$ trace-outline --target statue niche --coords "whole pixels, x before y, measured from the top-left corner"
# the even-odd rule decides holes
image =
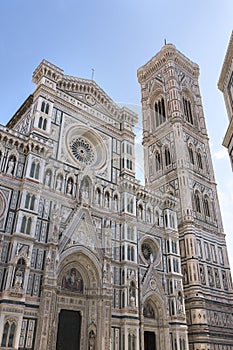
[[[72,268],[69,270],[63,275],[62,280],[62,289],[67,290],[69,290],[73,292],[83,293],[83,280],[80,273],[74,268]]]

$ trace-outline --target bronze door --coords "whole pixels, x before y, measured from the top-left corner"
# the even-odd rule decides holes
[[[80,313],[76,311],[66,310],[62,309],[60,312],[59,316],[59,320],[57,337],[57,341],[56,350],[80,350],[80,337],[81,321],[81,317]]]
[[[145,331],[144,334],[144,350],[156,350],[156,340],[155,333],[153,332]]]

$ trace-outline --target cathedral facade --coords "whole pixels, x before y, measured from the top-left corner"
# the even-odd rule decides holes
[[[233,350],[232,284],[206,128],[198,82],[199,68],[170,44],[164,46],[158,54],[138,70],[138,79],[141,86],[145,185],[135,178],[135,139],[134,128],[138,121],[137,114],[124,107],[120,108],[94,81],[66,75],[61,69],[45,60],[36,68],[32,78],[36,88],[6,125],[0,127],[0,238],[0,349],[45,350]]]

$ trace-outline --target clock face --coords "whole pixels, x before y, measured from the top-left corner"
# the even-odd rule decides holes
[[[229,81],[228,88],[228,92],[232,108],[233,108],[233,74],[232,72],[231,77]]]

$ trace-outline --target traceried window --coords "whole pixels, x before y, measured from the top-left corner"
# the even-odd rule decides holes
[[[196,191],[194,195],[195,205],[196,211],[199,213],[201,213],[200,200],[199,193]]]
[[[191,103],[188,99],[184,98],[183,97],[183,101],[184,115],[185,117],[188,122],[193,125],[193,119],[192,112]]]
[[[167,166],[171,164],[171,156],[170,151],[168,147],[166,147],[165,150],[165,166]]]
[[[105,192],[105,198],[104,196],[105,201],[104,204],[106,208],[110,208],[110,195],[108,191]]]
[[[30,177],[32,177],[38,180],[39,179],[40,169],[40,165],[38,161],[37,163],[34,159],[31,165],[30,173]]]
[[[136,350],[136,336],[133,334],[128,334],[128,350]]]
[[[14,338],[15,334],[16,326],[15,322],[7,321],[4,326],[2,340],[1,347],[12,348],[14,345]]]
[[[156,172],[160,171],[161,169],[161,164],[162,166],[161,161],[161,155],[159,151],[156,151],[155,156],[155,168]]]
[[[45,114],[49,114],[49,103],[45,103],[45,101],[43,101],[41,105],[41,111],[45,113]]]
[[[197,154],[197,164],[199,169],[203,169],[202,157],[200,151],[198,151]]]
[[[20,232],[23,233],[29,234],[31,233],[32,219],[31,217],[23,216],[21,224]]]
[[[25,208],[27,209],[34,210],[35,204],[35,195],[31,195],[30,193],[27,193],[25,200]]]
[[[98,187],[96,190],[96,202],[99,206],[101,203],[101,191]]]
[[[160,126],[162,124],[166,121],[166,114],[165,107],[165,103],[163,98],[159,99],[161,100],[156,101],[154,106],[155,110],[155,123],[156,127]]]
[[[88,140],[83,137],[77,137],[79,138],[74,138],[70,143],[70,148],[72,152],[72,153],[77,160],[82,163],[88,165],[92,164],[96,159],[96,156],[95,151],[92,145]]]
[[[190,144],[188,148],[189,153],[189,157],[190,163],[194,165],[194,157],[193,150]]]
[[[210,217],[209,202],[208,197],[209,196],[205,195],[203,200],[203,204],[204,214],[206,217]]]
[[[47,124],[47,119],[40,116],[38,123],[38,128],[45,130],[46,130]]]

